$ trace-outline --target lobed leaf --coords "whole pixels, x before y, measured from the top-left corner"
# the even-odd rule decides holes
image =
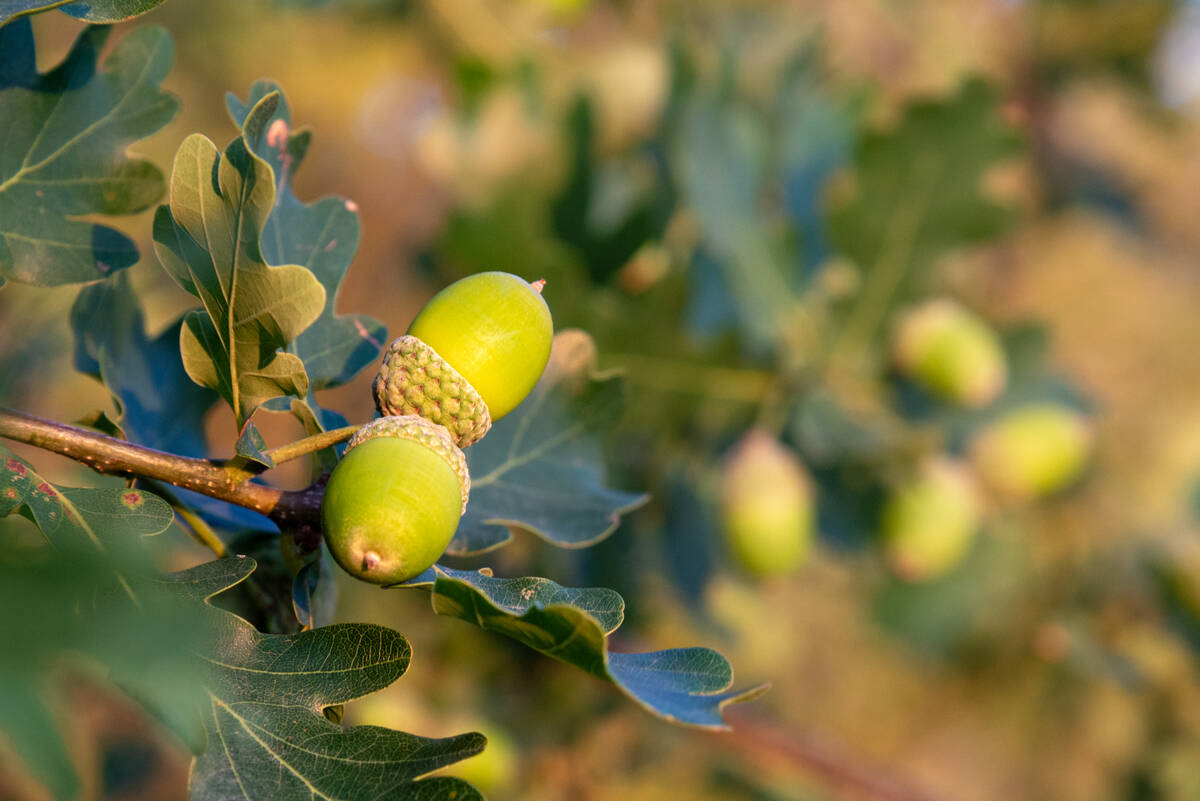
[[[279,96],[278,106],[259,129],[261,135],[247,142],[255,154],[272,166],[276,179],[276,202],[263,230],[262,252],[269,263],[302,265],[311,272],[325,288],[325,305],[318,319],[289,344],[287,350],[304,361],[312,390],[341,386],[376,359],[388,338],[383,324],[367,315],[336,315],[335,308],[338,291],[358,247],[361,229],[355,203],[339,197],[327,197],[306,205],[292,191],[291,181],[307,152],[311,137],[310,130],[292,128],[290,109],[280,88],[271,81],[259,80],[252,86],[245,104],[230,92],[226,99],[227,108],[236,125],[243,126],[255,106],[273,93]]]
[[[624,603],[613,590],[564,588],[549,580],[538,578],[497,579],[483,572],[459,571],[438,565],[399,587],[429,589],[435,612],[471,622],[488,631],[503,634],[531,648],[608,681],[653,714],[676,723],[704,728],[725,729],[721,711],[729,704],[752,700],[767,690],[766,684],[745,691],[732,691],[733,671],[725,657],[708,648],[682,648],[643,653],[620,653],[609,651],[606,637],[622,623]]]
[[[306,397],[310,384],[302,362],[295,354],[280,352],[320,315],[325,301],[325,289],[307,269],[299,265],[268,266],[261,248],[261,233],[275,202],[274,174],[269,164],[253,153],[250,143],[261,138],[280,98],[271,94],[259,102],[247,117],[241,135],[221,154],[213,143],[198,133],[188,137],[177,153],[172,171],[170,205],[159,207],[154,224],[155,251],[162,265],[184,289],[200,298],[204,308],[187,314],[180,337],[184,367],[195,382],[215,390],[231,404],[240,428],[264,401],[281,396]]]
[[[118,43],[98,71],[97,58],[110,29],[92,26],[83,31],[62,63],[47,73],[38,74],[31,26],[24,18],[0,29],[0,118],[6,129],[0,157],[0,278],[46,286],[91,281],[137,262],[138,252],[130,238],[112,228],[81,220],[79,216],[128,214],[148,208],[163,195],[163,175],[151,162],[126,156],[128,145],[157,131],[174,117],[179,102],[159,87],[173,61],[173,45],[166,31],[151,27],[135,30]]]
[[[456,556],[480,553],[499,547],[511,539],[513,530],[530,532],[559,547],[578,548],[595,544],[616,529],[621,515],[645,503],[648,496],[605,487],[602,436],[623,410],[623,386],[620,378],[596,376],[589,361],[557,370],[572,346],[595,349],[581,331],[565,331],[556,336],[550,367],[528,399],[491,429],[487,437],[465,450],[472,479],[470,502],[447,552]]]
[[[980,79],[964,84],[957,95],[946,100],[911,104],[895,128],[866,134],[858,144],[854,159],[855,181],[853,194],[834,206],[830,218],[831,234],[838,248],[864,271],[865,282],[878,296],[864,294],[859,304],[873,311],[876,306],[897,302],[920,287],[922,273],[944,252],[990,239],[1003,232],[1013,220],[1013,212],[988,198],[981,189],[987,170],[1020,152],[1020,139],[1003,121],[995,91]]]
[[[105,415],[85,421],[87,425],[152,448],[186,456],[203,457],[208,453],[204,430],[204,418],[219,397],[215,392],[193,382],[184,369],[180,355],[180,334],[183,323],[181,318],[152,339],[145,334],[143,311],[125,272],[81,289],[69,315],[75,338],[75,368],[98,379],[108,387],[118,413],[113,421]],[[229,526],[273,529],[273,525],[262,515],[179,488],[175,494],[210,520]]]
[[[366,624],[337,624],[289,636],[261,634],[241,617],[207,606],[214,650],[201,655],[206,668],[207,708],[205,718],[208,746],[194,761],[189,784],[192,800],[241,798],[250,801],[296,798],[316,798],[340,801],[373,801],[393,798],[458,801],[482,798],[468,783],[446,777],[423,778],[426,774],[481,752],[486,739],[477,733],[434,740],[374,726],[343,727],[328,720],[321,711],[386,687],[406,672],[412,650],[402,635],[387,628]],[[207,599],[249,577],[255,566],[252,559],[223,559],[165,578],[193,600]]]
[[[58,487],[47,481],[27,462],[0,444],[0,514],[1,518],[17,512],[33,522],[54,546],[105,550],[106,542],[137,536],[151,536],[165,531],[173,521],[173,512],[166,502],[154,495],[138,490]]]
[[[119,274],[111,279],[83,287],[71,309],[70,321],[75,337],[75,368],[99,379],[110,389],[119,413],[118,422],[131,441],[161,450],[188,456],[204,456],[207,450],[203,430],[204,417],[218,397],[215,392],[197,385],[188,378],[180,360],[179,342],[182,320],[177,321],[152,340],[146,335],[142,308],[125,274]]]

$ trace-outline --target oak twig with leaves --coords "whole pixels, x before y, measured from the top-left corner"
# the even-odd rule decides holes
[[[94,488],[59,486],[43,478],[26,458],[0,446],[0,517],[22,515],[44,534],[45,549],[14,549],[0,536],[0,597],[5,598],[0,674],[18,677],[0,686],[0,727],[30,772],[59,799],[73,798],[80,786],[54,718],[49,664],[100,671],[144,703],[195,752],[189,791],[191,799],[473,799],[480,794],[463,780],[427,774],[481,751],[485,738],[471,733],[436,740],[373,726],[342,727],[333,709],[401,678],[411,658],[407,640],[392,629],[360,623],[329,624],[334,584],[327,559],[308,559],[279,591],[250,556],[236,557],[245,542],[291,537],[309,555],[321,550],[321,501],[339,446],[359,428],[317,402],[314,391],[344,384],[377,359],[387,334],[378,320],[335,312],[337,291],[358,245],[359,223],[355,204],[333,197],[306,205],[291,192],[291,180],[309,147],[310,133],[294,127],[279,87],[260,81],[244,102],[231,94],[226,105],[240,133],[222,150],[201,134],[189,135],[178,149],[168,183],[156,165],[127,155],[125,148],[167,124],[179,103],[159,86],[171,64],[172,40],[161,28],[139,28],[123,38],[102,63],[97,58],[109,28],[88,27],[60,66],[39,75],[29,14],[55,8],[94,21],[115,22],[158,5],[141,2],[0,4],[0,115],[9,127],[0,145],[0,280],[41,287],[84,282],[71,313],[77,369],[103,382],[113,406],[72,425],[0,408],[0,436],[128,481]],[[459,556],[490,552],[523,530],[564,549],[601,541],[645,496],[605,487],[599,437],[621,411],[621,382],[582,363],[548,373],[531,397],[467,454],[475,491],[448,553]],[[623,620],[624,601],[612,590],[565,588],[541,578],[503,579],[436,565],[403,587],[427,590],[435,612],[473,622],[611,683],[651,713],[678,723],[721,730],[723,707],[762,691],[731,691],[732,668],[715,650],[688,648],[633,654],[610,651],[608,637]],[[141,304],[123,271],[140,259],[132,238],[111,226],[78,218],[138,212],[166,192],[153,221],[154,254],[172,278],[200,304],[153,339],[146,334]],[[175,523],[213,550],[216,560],[168,576],[155,573],[141,543]],[[202,421],[217,401],[228,403],[238,424],[227,459],[210,459]],[[253,421],[263,413],[291,413],[308,436],[270,448]],[[305,490],[284,491],[262,481],[270,469],[305,456],[312,459],[313,481]],[[255,623],[208,603],[215,595],[244,590],[261,612]]]

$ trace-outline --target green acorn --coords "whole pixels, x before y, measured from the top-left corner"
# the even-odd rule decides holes
[[[908,581],[925,581],[944,575],[960,563],[970,548],[981,522],[982,505],[971,475],[963,465],[941,458],[924,463],[916,473],[889,493],[882,512],[882,530],[887,561],[895,574]]]
[[[401,582],[422,573],[440,557],[454,535],[468,500],[470,483],[465,457],[443,427],[417,415],[382,417],[361,428],[351,439],[326,488],[321,508],[325,540],[335,561],[350,574],[365,581],[384,585]]]
[[[909,311],[902,316],[897,327],[893,346],[895,362],[899,370],[928,392],[946,401],[968,407],[980,407],[988,404],[1003,392],[1007,379],[1007,365],[1003,347],[995,331],[975,314],[949,299],[936,299]]]
[[[416,317],[406,335],[395,340],[388,349],[374,384],[376,405],[382,415],[419,415],[446,427],[459,447],[466,447],[485,435],[493,422],[511,411],[530,393],[546,366],[554,334],[550,312],[540,293],[544,282],[528,283],[517,276],[501,272],[486,272],[463,278],[437,293]]]
[[[1063,405],[1052,403],[1037,403],[1014,409],[988,424],[973,437],[968,449],[972,464],[991,490],[1006,501],[1025,502],[1045,497],[1067,487],[1079,477],[1090,459],[1094,438],[1092,426],[1082,414]]]
[[[731,451],[724,464],[721,485],[721,522],[727,546],[747,573],[760,577],[784,574],[793,570],[805,561],[810,550],[815,527],[815,515],[812,482],[803,465],[792,452],[767,433],[756,429],[745,435]]]

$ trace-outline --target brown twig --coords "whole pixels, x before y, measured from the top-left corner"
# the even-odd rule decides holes
[[[873,766],[857,754],[849,754],[832,743],[789,731],[752,713],[730,707],[725,714],[733,729],[733,736],[725,739],[726,744],[744,751],[750,758],[760,758],[768,754],[789,761],[820,780],[827,788],[840,791],[839,798],[870,799],[877,801],[947,801],[942,797],[933,795],[881,766]]]
[[[183,488],[264,514],[279,524],[299,525],[318,521],[323,486],[315,485],[304,490],[288,491],[250,482],[251,474],[244,469],[207,460],[180,456],[137,445],[110,436],[0,407],[0,437],[27,444],[69,457],[101,473],[152,479]]]

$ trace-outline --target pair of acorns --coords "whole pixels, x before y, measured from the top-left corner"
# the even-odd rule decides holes
[[[470,479],[463,449],[483,437],[495,421],[511,411],[531,392],[548,363],[553,335],[552,315],[540,293],[544,282],[529,283],[510,273],[486,272],[463,278],[440,291],[420,312],[405,334],[390,344],[374,383],[374,397],[381,417],[362,427],[348,442],[345,453],[331,475],[322,502],[323,535],[332,556],[344,570],[362,580],[380,584],[400,583],[423,572],[439,558],[453,537],[469,499]]]

